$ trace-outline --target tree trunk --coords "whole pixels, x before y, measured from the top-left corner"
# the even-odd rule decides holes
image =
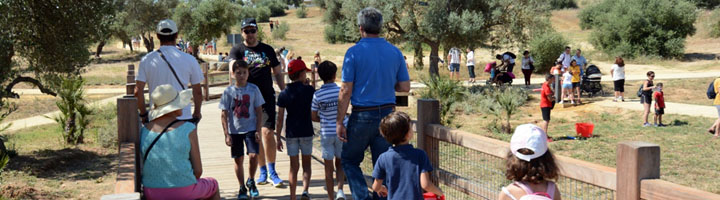
[[[4,91],[4,96],[0,96],[1,97],[15,98],[19,98],[19,94],[12,92],[13,87],[17,84],[21,82],[25,82],[33,84],[39,89],[42,93],[54,96],[58,95],[57,94],[48,88],[45,87],[39,80],[29,77],[17,76],[4,88],[5,92]]]
[[[141,37],[143,41],[145,48],[146,46],[147,52],[152,52],[154,50],[154,46],[153,42],[151,42],[148,38],[148,37],[143,34],[142,36],[141,34]]]
[[[98,45],[96,50],[96,54],[95,56],[96,58],[100,58],[100,56],[102,52],[102,50],[105,44],[106,44],[106,40],[102,40]]]
[[[434,43],[436,44],[429,44],[430,48],[431,48],[430,57],[429,74],[432,76],[438,76],[439,74],[438,66],[439,58],[438,54],[439,50],[439,43]]]
[[[414,68],[417,70],[422,70],[424,66],[423,59],[424,55],[423,54],[422,43],[417,42],[413,45],[414,47],[414,57],[415,55],[414,64]]]

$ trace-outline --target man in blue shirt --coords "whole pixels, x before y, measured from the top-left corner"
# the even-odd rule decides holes
[[[347,51],[344,58],[342,69],[342,84],[340,92],[336,122],[337,135],[341,141],[345,142],[342,148],[341,161],[352,193],[353,199],[360,200],[370,199],[366,182],[359,166],[363,160],[365,149],[371,147],[373,165],[380,154],[389,149],[390,145],[380,134],[378,129],[380,120],[394,110],[395,102],[395,92],[408,92],[410,88],[409,77],[404,59],[400,50],[379,36],[382,25],[382,15],[379,10],[369,7],[360,11],[358,15],[358,25],[362,39]],[[352,113],[349,119],[347,129],[343,123],[348,107],[352,103]]]

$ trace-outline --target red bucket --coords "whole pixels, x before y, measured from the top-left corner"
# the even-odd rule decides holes
[[[437,196],[436,194],[429,192],[423,194],[424,200],[445,200],[445,196]]]
[[[575,123],[576,133],[582,137],[586,137],[587,138],[592,137],[593,134],[594,124],[590,123]]]

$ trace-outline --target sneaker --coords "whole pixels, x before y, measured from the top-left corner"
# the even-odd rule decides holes
[[[658,127],[659,125],[654,123],[653,126],[654,127]]]
[[[275,173],[271,174],[270,173],[270,178],[274,187],[278,188],[282,186],[283,184],[283,180],[279,178],[277,174]]]
[[[249,191],[251,197],[257,197],[259,196],[259,192],[255,184],[255,183],[252,178],[249,178],[246,183],[246,185]]]
[[[558,103],[560,104],[564,104],[564,101],[562,100]]]
[[[338,190],[335,196],[336,196],[335,199],[336,200],[345,200],[346,198],[346,197],[342,189]]]
[[[643,126],[644,127],[648,127],[652,125],[648,123],[644,123]]]
[[[237,197],[238,200],[248,200],[249,198],[247,194],[247,190],[244,186],[240,188],[238,193],[239,193]]]
[[[302,194],[301,198],[299,199],[304,200],[311,200],[310,196],[309,195],[308,191],[304,191]]]
[[[263,185],[268,184],[267,177],[267,170],[262,170],[265,168],[260,168],[260,171],[259,176],[256,182],[258,186],[259,185]]]
[[[618,102],[618,98],[616,98],[612,100],[614,102]]]
[[[667,125],[661,123],[657,125],[659,126],[657,127],[666,127]]]

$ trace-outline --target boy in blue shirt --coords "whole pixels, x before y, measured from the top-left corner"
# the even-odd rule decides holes
[[[343,192],[344,171],[341,166],[341,157],[342,143],[336,135],[336,127],[337,109],[340,87],[335,83],[337,68],[333,62],[329,61],[325,61],[320,63],[317,69],[320,77],[324,83],[314,94],[311,108],[312,112],[312,121],[320,122],[321,126],[321,145],[323,149],[322,156],[324,160],[325,172],[325,181],[329,199],[345,199],[347,199]],[[334,188],[333,171],[336,170],[338,185],[338,191],[334,198],[333,198]]]
[[[433,193],[439,196],[444,196],[443,192],[432,183],[430,179],[430,173],[433,169],[426,153],[422,150],[414,148],[409,142],[413,135],[410,117],[405,113],[396,111],[383,118],[380,124],[380,132],[387,141],[393,145],[384,153],[380,155],[374,168],[373,177],[375,180],[372,187],[381,197],[387,197],[388,200],[423,200],[423,190]]]
[[[247,63],[241,60],[237,60],[230,63],[233,75],[236,80],[235,84],[226,88],[222,96],[218,107],[222,110],[221,119],[226,145],[231,146],[231,155],[235,162],[235,173],[240,185],[238,199],[248,199],[248,188],[252,197],[258,197],[259,193],[254,182],[253,178],[257,169],[257,157],[260,135],[256,134],[257,128],[261,127],[262,123],[262,117],[256,117],[263,111],[261,106],[265,103],[259,89],[256,85],[247,82],[249,74],[249,68]],[[243,162],[243,143],[245,143],[250,160],[249,165],[249,176],[246,183],[243,184],[244,177]]]
[[[312,142],[314,132],[311,119],[311,105],[315,89],[311,86],[305,84],[306,79],[306,72],[310,70],[301,59],[292,60],[288,65],[288,75],[292,81],[279,95],[277,104],[278,108],[277,122],[275,130],[282,130],[284,121],[288,124],[285,133],[287,145],[287,153],[290,158],[290,178],[289,182],[290,188],[290,196],[291,200],[296,200],[297,175],[299,168],[299,162],[298,153],[302,152],[303,184],[302,200],[310,200],[308,191],[310,183],[311,171],[311,164]],[[277,134],[277,147],[278,151],[282,151],[282,144],[280,134]],[[284,120],[285,112],[287,109],[287,120]]]

